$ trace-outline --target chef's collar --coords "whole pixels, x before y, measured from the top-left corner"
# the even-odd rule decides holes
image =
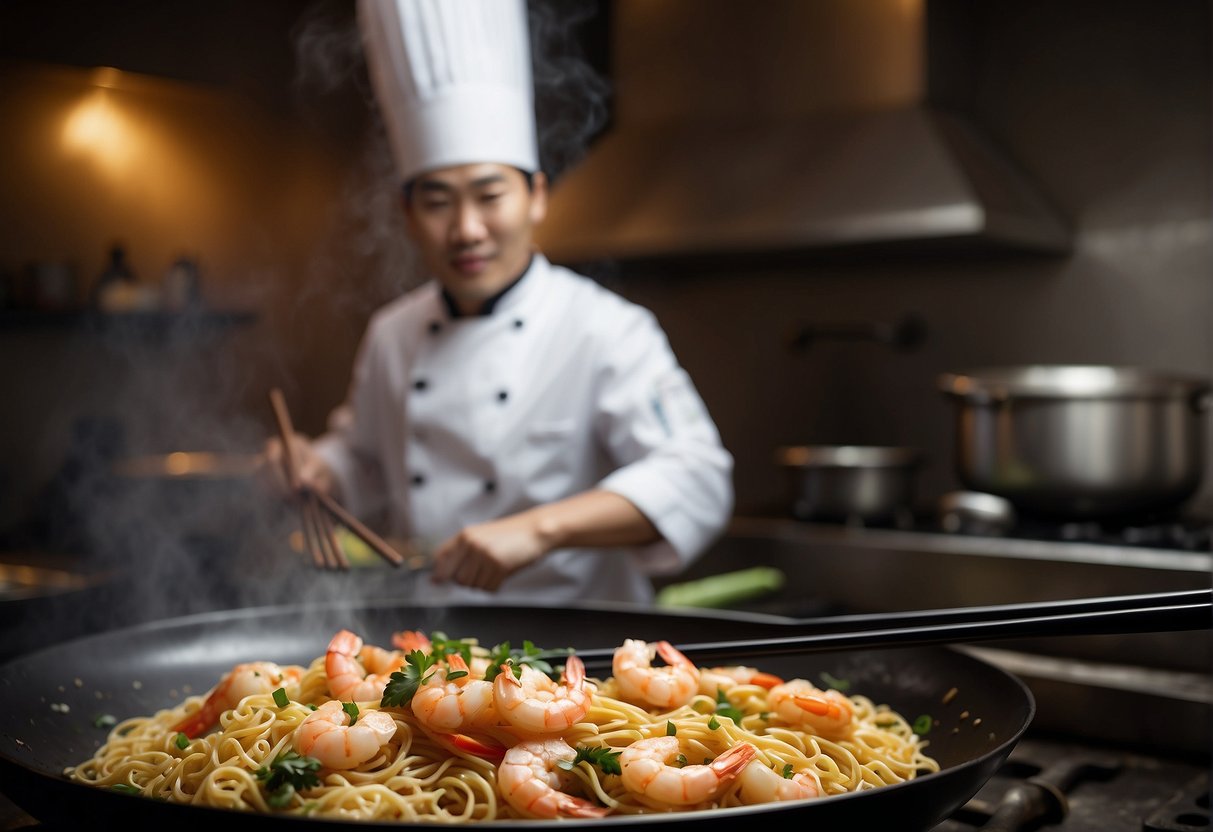
[[[451,320],[466,317],[486,317],[492,314],[495,308],[504,296],[512,289],[526,276],[534,262],[534,254],[532,254],[522,272],[498,292],[486,299],[482,304],[479,311],[474,315],[465,315],[460,309],[455,299],[444,286],[441,290],[441,297]]]

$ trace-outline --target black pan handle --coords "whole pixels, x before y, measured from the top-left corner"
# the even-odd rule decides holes
[[[887,616],[863,616],[868,628],[824,633],[803,633],[791,636],[675,645],[684,655],[700,664],[720,662],[735,664],[747,659],[809,652],[900,647],[984,641],[1011,638],[1165,632],[1207,629],[1213,624],[1213,590],[1192,591],[1003,606],[966,608]],[[609,665],[614,648],[579,651],[577,655],[589,666]]]

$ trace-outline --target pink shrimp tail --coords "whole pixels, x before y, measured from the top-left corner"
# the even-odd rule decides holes
[[[609,813],[609,809],[598,806],[584,799],[569,795],[562,794],[558,800],[558,809],[561,814],[569,817],[590,818],[600,818],[605,816]]]
[[[453,653],[447,656],[446,661],[450,670],[457,672],[471,672],[466,662],[463,658],[461,654]]]
[[[579,688],[583,686],[585,677],[585,666],[581,659],[574,655],[570,655],[566,662],[563,674],[566,685],[571,688]]]
[[[662,657],[668,665],[689,665],[690,661],[678,648],[669,642],[657,642],[656,646],[658,655]]]
[[[801,709],[818,716],[826,716],[836,719],[844,715],[843,707],[839,703],[835,702],[824,696],[798,695],[791,699]]]
[[[432,651],[432,641],[420,630],[405,630],[393,634],[391,638],[392,645],[407,652],[418,650],[428,654]]]
[[[710,763],[710,768],[723,780],[729,780],[737,776],[756,756],[756,750],[754,746],[748,743],[741,743],[727,750]]]
[[[216,715],[204,704],[200,709],[190,714],[174,726],[172,730],[183,734],[192,739],[206,732],[216,721]]]

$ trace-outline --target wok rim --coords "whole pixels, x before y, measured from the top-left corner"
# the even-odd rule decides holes
[[[1035,698],[1024,681],[1012,673],[948,644],[849,650],[846,654],[901,650],[945,654],[1004,678],[1021,696],[1027,712],[1018,727],[985,752],[934,772],[916,775],[913,779],[873,789],[835,795],[816,801],[774,803],[679,812],[619,815],[593,819],[562,818],[557,821],[562,827],[601,828],[639,823],[650,824],[738,821],[750,816],[810,809],[827,800],[832,807],[875,795],[894,795],[965,775],[1006,759],[1032,724],[1037,710]],[[334,818],[258,813],[226,808],[159,801],[109,791],[67,779],[62,772],[56,773],[20,761],[22,742],[6,729],[0,729],[0,737],[16,742],[17,752],[9,752],[7,742],[0,750],[0,770],[10,767],[45,784],[46,788],[69,795],[89,794],[89,798],[102,801],[137,800],[144,817],[130,820],[130,828],[145,828],[149,814],[155,827],[170,819],[180,828],[212,828],[226,820],[275,825],[301,822],[357,829],[435,828],[429,821],[354,821]],[[326,610],[374,610],[401,607],[402,602],[386,598],[361,601],[329,601],[216,610],[145,622],[73,638],[0,662],[0,679],[11,668],[93,641],[111,641],[127,635],[174,627],[189,627],[214,622],[230,623],[234,618],[253,619]],[[585,601],[561,606],[557,609],[596,612],[626,612],[691,619],[708,618],[767,625],[795,626],[797,620],[781,616],[728,610],[660,609],[645,605]],[[471,828],[552,829],[553,820],[522,819],[471,821]],[[422,610],[503,609],[534,611],[534,606],[517,603],[484,604],[408,604],[409,608]],[[5,787],[0,792],[10,801],[25,808]]]

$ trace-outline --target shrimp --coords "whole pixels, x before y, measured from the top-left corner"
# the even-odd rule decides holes
[[[560,761],[576,759],[576,751],[562,739],[550,738],[542,740],[526,741],[514,746],[507,751],[498,769],[497,782],[503,796],[510,806],[527,816],[542,818],[555,818],[559,816],[590,818],[604,817],[609,811],[588,801],[565,793],[561,790],[565,779],[555,765]]]
[[[344,770],[354,768],[375,757],[383,746],[395,735],[398,727],[393,717],[384,711],[372,710],[361,711],[353,725],[348,724],[350,717],[339,700],[330,700],[306,717],[295,731],[293,741],[295,750],[302,755],[314,757],[326,768]]]
[[[788,777],[782,776],[759,760],[754,759],[742,771],[739,777],[739,797],[744,804],[753,804],[815,798],[821,794],[820,782],[815,772],[807,768]]]
[[[400,653],[369,645],[364,646],[362,639],[348,630],[342,630],[333,637],[328,646],[325,666],[329,684],[329,690],[334,698],[346,701],[377,701],[381,699],[391,674],[404,664],[404,658]]]
[[[448,675],[435,674],[433,679],[420,687],[412,698],[412,709],[418,720],[431,729],[442,732],[455,732],[476,727],[488,727],[497,724],[499,718],[494,703],[494,686],[492,682],[466,675],[451,681]],[[468,673],[468,666],[458,653],[448,656],[447,663],[450,671]]]
[[[846,733],[850,727],[853,716],[853,709],[850,701],[837,690],[821,690],[804,679],[794,679],[770,690],[768,700],[775,712],[789,724],[809,727],[822,736],[836,736]]]
[[[715,797],[755,758],[756,748],[748,743],[736,744],[707,765],[687,765],[680,768],[669,764],[680,754],[679,740],[672,736],[660,736],[637,741],[624,748],[620,754],[621,782],[628,791],[665,805],[686,806],[702,803]]]
[[[561,732],[582,720],[589,711],[593,686],[586,683],[584,663],[575,656],[568,656],[562,678],[563,684],[556,684],[543,673],[527,665],[523,665],[521,679],[515,677],[510,666],[506,665],[494,680],[494,698],[498,714],[510,725],[526,734],[543,735]]]
[[[394,633],[391,638],[392,645],[406,653],[419,650],[428,655],[432,652],[432,641],[420,630],[405,630]]]
[[[189,714],[171,729],[193,739],[217,723],[220,715],[225,711],[234,708],[241,700],[250,695],[270,693],[287,682],[297,683],[305,670],[298,666],[281,667],[271,662],[253,662],[235,665],[210,692],[199,709]]]
[[[700,694],[715,697],[719,691],[727,691],[738,685],[750,684],[769,689],[784,682],[780,677],[745,666],[726,666],[724,667],[700,668],[699,689]]]
[[[613,659],[613,673],[622,698],[634,704],[653,706],[666,709],[673,709],[688,703],[698,690],[699,671],[693,663],[667,641],[656,641],[655,650],[668,664],[663,667],[651,667],[655,649],[642,640],[627,639],[622,646],[616,649]]]

